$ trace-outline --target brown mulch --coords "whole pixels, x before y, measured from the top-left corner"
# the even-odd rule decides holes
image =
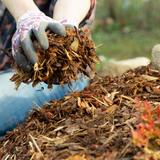
[[[158,103],[160,99],[160,91],[159,87],[160,83],[160,72],[156,70],[150,64],[147,66],[139,67],[134,70],[130,70],[126,72],[121,76],[114,77],[110,76],[94,79],[90,85],[83,90],[78,92],[69,94],[65,97],[56,101],[52,100],[48,103],[45,104],[38,109],[34,108],[33,110],[23,124],[19,126],[12,131],[7,132],[6,138],[0,139],[0,159],[3,160],[11,159],[26,160],[32,159],[33,160],[39,160],[43,159],[48,160],[52,159],[57,160],[62,159],[73,160],[71,159],[84,160],[102,160],[106,159],[110,160],[122,158],[134,159],[138,160],[153,159],[152,154],[144,153],[140,148],[134,147],[132,140],[131,129],[135,129],[140,120],[135,115],[139,113],[135,109],[135,102],[134,98],[137,97],[142,101],[146,100],[154,105]]]
[[[33,43],[38,59],[37,63],[31,65],[32,69],[29,72],[25,70],[14,61],[12,65],[17,72],[9,79],[15,83],[15,89],[17,90],[21,83],[25,83],[27,84],[32,83],[33,88],[41,82],[45,82],[48,86],[49,89],[53,89],[53,84],[59,84],[61,87],[64,84],[68,84],[70,87],[72,81],[78,81],[78,75],[81,74],[86,76],[92,78],[92,74],[96,74],[97,72],[95,66],[96,63],[99,63],[100,59],[96,54],[96,48],[93,42],[90,38],[91,31],[87,29],[83,30],[84,28],[77,30],[75,26],[75,31],[66,27],[66,35],[62,36],[59,36],[50,31],[51,30],[46,31],[47,39],[48,37],[49,47],[47,50],[43,50],[38,42],[33,35],[32,39]],[[25,55],[22,46],[19,47],[19,52]],[[87,67],[93,71],[91,75]],[[4,51],[7,55],[9,54]]]

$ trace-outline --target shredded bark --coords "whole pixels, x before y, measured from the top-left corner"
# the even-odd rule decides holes
[[[41,49],[41,48],[35,37],[32,37],[33,42],[38,58],[38,62],[33,65],[31,71],[27,72],[25,71],[14,61],[12,65],[16,71],[16,74],[13,75],[10,80],[15,83],[15,89],[18,90],[18,88],[22,82],[27,84],[32,83],[33,88],[40,82],[45,82],[48,86],[49,90],[53,88],[53,83],[59,84],[61,86],[64,84],[68,84],[70,87],[72,81],[77,81],[80,73],[85,76],[90,77],[89,70],[88,71],[87,66],[97,74],[95,66],[96,63],[99,63],[100,59],[96,54],[96,48],[93,42],[89,37],[91,32],[87,29],[83,30],[84,29],[77,30],[76,27],[74,31],[66,27],[66,36],[59,36],[50,31],[50,30],[46,32],[48,38],[49,44],[49,48],[46,50]],[[23,55],[25,53],[20,45],[20,51]]]
[[[139,160],[152,159],[154,160],[155,156],[159,154],[158,150],[153,151],[147,150],[144,155],[140,148],[134,147],[132,140],[131,129],[136,129],[136,127],[141,121],[134,115],[139,114],[135,109],[135,102],[134,98],[137,97],[142,101],[147,100],[155,106],[159,103],[160,91],[159,87],[160,83],[160,72],[154,69],[151,65],[136,68],[135,70],[129,70],[121,76],[113,77],[108,75],[104,78],[100,78],[94,79],[90,85],[83,90],[75,93],[71,93],[59,100],[51,100],[50,102],[46,103],[40,108],[34,108],[29,115],[29,116],[22,125],[20,125],[12,131],[8,131],[6,137],[0,140],[0,158],[3,160],[7,157],[11,159],[26,160],[30,159],[35,160],[43,159],[45,160],[52,159],[56,160],[63,159],[69,160],[73,159],[92,160],[98,159],[99,160],[107,158],[112,159],[125,158]]]

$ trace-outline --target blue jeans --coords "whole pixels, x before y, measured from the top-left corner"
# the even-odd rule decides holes
[[[39,106],[41,106],[46,102],[50,102],[51,99],[57,100],[64,97],[66,93],[70,93],[73,92],[69,89],[68,85],[63,85],[66,87],[64,88],[63,88],[57,85],[53,85],[53,89],[51,90],[48,89],[46,84],[42,82],[35,88],[32,87],[32,84],[27,85],[23,83],[24,84],[21,84],[18,90],[19,91],[15,90],[14,91],[15,83],[10,81],[9,80],[15,72],[6,72],[8,73],[4,73],[0,74],[0,137],[2,137],[6,134],[6,130],[7,131],[13,130],[16,126],[17,128],[17,121],[19,124],[23,123],[26,115],[32,108],[36,106],[35,103]],[[71,88],[73,90],[82,90],[87,86],[87,82],[88,82],[86,78],[79,77],[78,81],[77,82],[73,82]],[[42,91],[42,87],[44,88]]]

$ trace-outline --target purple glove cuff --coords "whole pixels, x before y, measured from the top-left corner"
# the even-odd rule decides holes
[[[72,19],[64,19],[57,21],[63,24],[69,24],[74,26],[78,28],[78,25],[76,21]]]

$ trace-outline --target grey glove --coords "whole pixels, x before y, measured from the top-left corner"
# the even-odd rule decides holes
[[[38,60],[38,58],[31,39],[31,35],[34,34],[38,41],[42,49],[48,49],[49,45],[48,39],[45,31],[48,29],[49,29],[55,33],[60,36],[64,36],[66,33],[66,31],[64,25],[56,21],[49,17],[48,17],[43,13],[39,11],[31,11],[27,12],[18,19],[17,25],[17,29],[12,39],[12,55],[17,64],[21,66],[24,70],[29,71],[31,68],[31,64],[35,64]],[[19,50],[19,46],[22,45],[22,47],[25,53],[25,55],[21,54]]]

